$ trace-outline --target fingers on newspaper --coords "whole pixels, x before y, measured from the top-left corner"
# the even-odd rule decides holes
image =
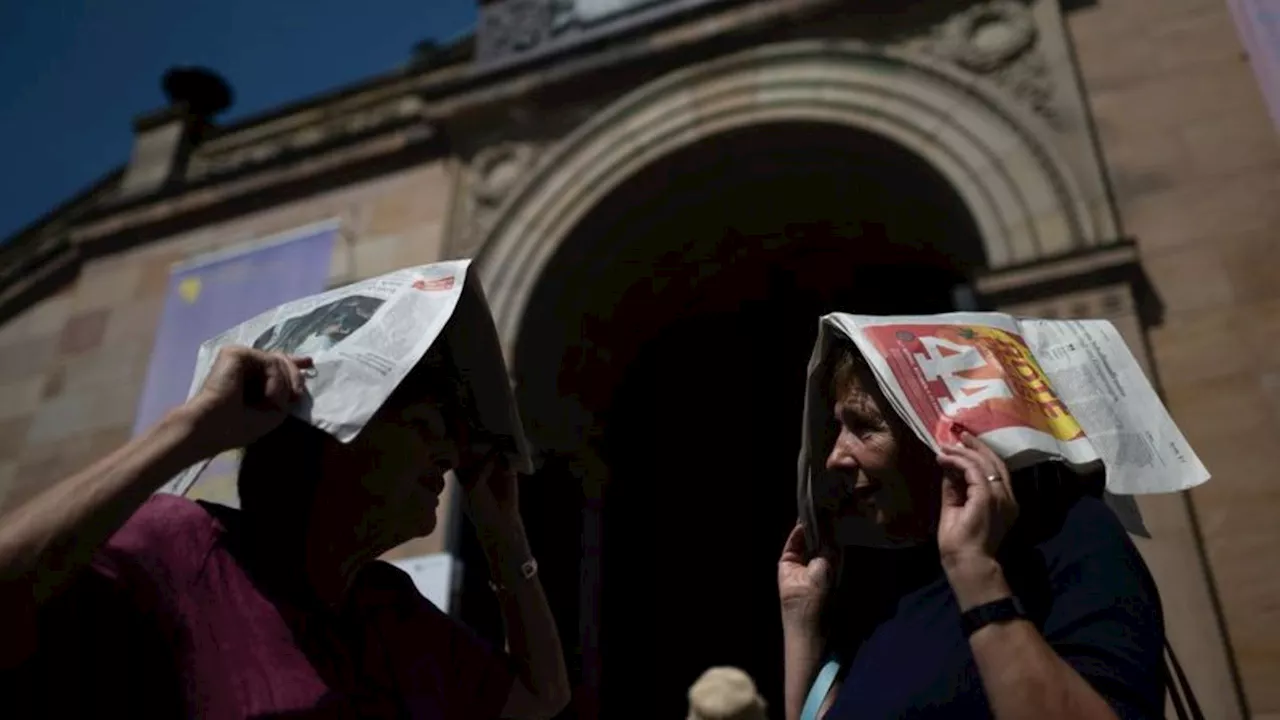
[[[189,397],[199,391],[221,347],[240,344],[263,350],[310,356],[315,365],[306,380],[308,395],[291,413],[345,443],[355,438],[404,378],[413,370],[436,342],[445,343],[457,371],[470,388],[475,420],[489,436],[501,439],[512,468],[528,473],[532,470],[527,442],[518,416],[492,316],[479,283],[470,271],[471,260],[458,260],[404,269],[282,305],[201,344]],[[161,492],[186,495],[208,462],[191,467],[162,488]]]
[[[1105,467],[1107,491],[1123,495],[1182,491],[1205,482],[1210,476],[1167,412],[1116,328],[1109,321],[1021,319],[998,313],[957,313],[927,316],[863,316],[834,313],[820,319],[819,337],[810,361],[800,467],[801,501],[806,506],[812,464],[825,456],[818,433],[829,418],[831,406],[823,383],[836,341],[851,343],[867,362],[887,399],[922,441],[934,449],[956,442],[964,429],[986,442],[1014,470],[1047,460],[1062,461],[1081,473]]]

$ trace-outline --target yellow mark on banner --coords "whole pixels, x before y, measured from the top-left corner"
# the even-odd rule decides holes
[[[180,282],[178,288],[178,292],[181,298],[189,304],[193,304],[197,299],[202,288],[202,284],[199,277],[189,277]]]
[[[243,454],[241,450],[233,450],[222,454],[213,459],[203,474],[185,495],[192,500],[201,500],[238,508],[239,500],[237,483],[238,477],[238,466]]]

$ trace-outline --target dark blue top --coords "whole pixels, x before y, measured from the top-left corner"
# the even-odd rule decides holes
[[[1161,606],[1155,585],[1139,554],[1108,507],[1099,499],[1086,496],[1066,503],[1033,523],[1021,521],[1005,542],[1001,560],[1008,582],[1051,647],[1099,692],[1123,720],[1164,717],[1163,653],[1164,639]],[[854,590],[841,593],[833,636],[842,639],[845,677],[827,720],[899,718],[990,718],[991,713],[967,639],[963,636],[957,602],[939,566],[936,548],[863,552],[849,558],[842,586]],[[853,587],[873,577],[884,590],[874,595]],[[1017,532],[1034,524],[1039,536]]]

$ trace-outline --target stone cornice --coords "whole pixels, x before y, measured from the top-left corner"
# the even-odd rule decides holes
[[[230,173],[225,177],[184,185],[167,196],[145,198],[127,205],[106,208],[76,225],[70,232],[71,241],[78,246],[96,243],[138,228],[169,221],[275,188],[306,180],[354,165],[398,154],[437,138],[434,128],[424,123],[417,122],[321,152],[301,152],[270,157],[277,161],[266,167],[255,167],[249,172]]]
[[[1092,248],[1054,258],[988,272],[975,278],[973,286],[986,307],[1004,307],[1034,303],[1058,296],[1109,287],[1124,287],[1129,294],[1124,300],[1147,326],[1158,326],[1163,322],[1164,307],[1142,265],[1137,242],[1129,237]],[[1087,314],[1093,316],[1106,316],[1105,308]]]
[[[56,287],[74,275],[79,264],[79,257],[69,238],[69,229],[79,217],[113,193],[123,173],[123,166],[112,170],[85,189],[14,235],[0,247],[0,323],[39,299],[49,288]]]
[[[578,77],[703,43],[724,35],[729,27],[736,33],[766,27],[839,4],[836,0],[782,0],[731,7],[638,37],[606,49],[583,47],[581,55],[552,57],[515,68],[489,68],[460,63],[415,72],[402,71],[228,127],[213,130],[191,153],[184,178],[173,188],[118,205],[102,205],[73,231],[77,242],[91,242],[110,234],[126,232],[135,225],[173,216],[244,191],[256,191],[289,180],[306,171],[279,167],[293,160],[298,167],[327,166],[346,157],[358,158],[380,146],[385,153],[416,141],[408,137],[421,132],[402,130],[406,124],[447,122],[450,117],[487,106],[514,100],[537,90],[572,81]],[[391,135],[371,144],[367,135]]]

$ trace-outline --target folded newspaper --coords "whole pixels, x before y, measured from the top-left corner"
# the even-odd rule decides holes
[[[188,397],[199,391],[221,346],[239,345],[312,357],[315,369],[306,372],[307,398],[293,409],[292,414],[346,443],[354,439],[399,384],[436,342],[446,343],[451,358],[473,395],[477,423],[501,442],[513,468],[526,473],[533,471],[529,450],[520,422],[493,320],[479,282],[470,271],[470,259],[407,268],[279,306],[202,343]],[[209,460],[185,470],[160,490],[181,495],[190,491]]]
[[[818,339],[809,364],[799,464],[799,498],[801,517],[808,529],[816,527],[811,483],[824,462],[823,434],[834,412],[826,385],[836,341],[847,341],[863,356],[892,407],[924,443],[936,451],[944,444],[955,444],[964,429],[983,440],[1015,470],[1043,461],[1059,461],[1082,473],[1105,468],[1106,490],[1118,496],[1182,491],[1205,482],[1210,476],[1166,410],[1116,328],[1106,320],[1051,320],[1020,318],[998,313],[956,313],[926,316],[866,316],[832,313],[820,319]]]

